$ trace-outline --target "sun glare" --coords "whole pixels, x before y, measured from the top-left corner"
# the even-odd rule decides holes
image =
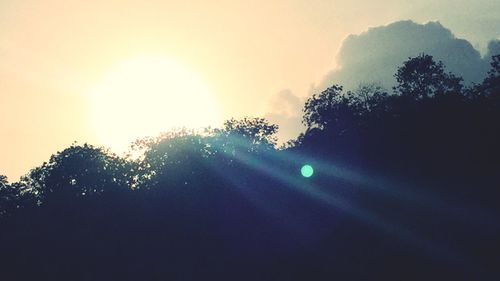
[[[137,57],[119,64],[108,72],[90,93],[92,112],[92,121],[95,132],[100,143],[122,153],[135,139],[147,136],[155,136],[162,132],[175,128],[184,127],[191,129],[217,125],[219,121],[216,103],[208,87],[198,74],[180,62],[166,57]]]

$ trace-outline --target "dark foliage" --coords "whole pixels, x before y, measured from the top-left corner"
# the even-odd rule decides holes
[[[130,154],[138,157],[119,157],[102,148],[76,144],[52,156],[48,162],[30,172],[18,182],[10,184],[0,175],[0,266],[3,280],[361,280],[499,280],[500,242],[500,145],[500,56],[493,57],[491,70],[483,83],[465,89],[461,84],[461,79],[445,72],[443,65],[425,54],[406,61],[396,74],[397,86],[390,92],[376,85],[361,85],[357,90],[346,92],[336,84],[305,102],[303,122],[308,129],[284,148],[276,149],[277,126],[259,118],[230,119],[222,127],[201,132],[177,131],[136,142]],[[301,178],[300,167],[308,163],[315,168],[312,178]]]
[[[450,73],[445,73],[443,63],[434,61],[432,56],[423,54],[415,58],[411,58],[400,67],[395,75],[398,85],[393,89],[402,96],[408,96],[414,99],[423,99],[451,93],[460,93],[463,87],[461,83],[463,79],[457,77]]]

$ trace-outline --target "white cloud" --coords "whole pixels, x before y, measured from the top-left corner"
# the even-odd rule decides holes
[[[437,60],[442,60],[448,71],[463,77],[466,83],[481,82],[489,68],[489,58],[483,59],[478,51],[467,40],[456,38],[453,33],[438,22],[430,22],[426,24],[419,24],[412,21],[399,21],[386,26],[376,27],[358,35],[350,35],[344,41],[337,56],[338,68],[327,73],[317,87],[320,91],[333,84],[340,84],[351,90],[362,83],[380,82],[384,87],[391,88],[395,82],[393,76],[399,66],[410,57],[416,56],[422,53],[430,54]]]

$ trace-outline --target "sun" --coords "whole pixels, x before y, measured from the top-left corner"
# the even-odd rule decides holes
[[[198,74],[179,61],[168,57],[158,56],[140,56],[122,62],[111,69],[92,89],[89,94],[91,106],[91,123],[100,144],[119,152],[125,151],[133,140],[148,136],[155,136],[162,132],[181,127],[192,129],[197,129],[208,126],[216,126],[219,122],[216,102],[208,86]]]

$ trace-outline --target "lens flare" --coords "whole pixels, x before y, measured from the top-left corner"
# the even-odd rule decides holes
[[[302,166],[301,170],[300,170],[303,177],[308,178],[312,176],[314,172],[313,166],[307,164]]]

